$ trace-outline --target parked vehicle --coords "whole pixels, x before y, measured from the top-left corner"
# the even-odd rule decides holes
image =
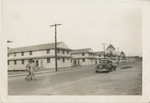
[[[102,61],[98,64],[97,64],[95,68],[94,67],[95,72],[111,72],[116,70],[117,66],[118,65],[113,64],[111,60],[105,59],[101,60]]]

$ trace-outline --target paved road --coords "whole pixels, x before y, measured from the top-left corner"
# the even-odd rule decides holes
[[[80,69],[55,73],[51,73],[41,74],[36,75],[37,79],[37,81],[32,81],[28,82],[24,80],[25,76],[14,77],[10,77],[8,80],[8,94],[11,95],[38,95],[42,94],[47,95],[60,95],[58,94],[65,95],[78,95],[99,94],[141,94],[141,89],[140,91],[141,86],[141,63],[132,64],[128,63],[129,64],[122,64],[119,66],[117,71],[109,73],[96,73],[94,72],[92,67],[85,67],[84,69]],[[132,69],[119,69],[124,66],[128,66],[128,65],[132,66]],[[135,89],[134,92],[130,92],[129,86],[131,89]],[[120,92],[115,93],[116,90],[117,92],[117,88]],[[116,89],[113,89],[113,90],[109,87],[112,87]],[[139,92],[135,92],[138,88]]]
[[[51,87],[57,84],[62,84],[60,83],[72,81],[84,78],[94,75],[96,74],[93,72],[93,68],[89,67],[85,67],[87,68],[74,70],[69,71],[65,71],[56,73],[50,73],[40,74],[36,75],[37,80],[35,81],[25,81],[25,76],[14,77],[10,77],[8,80],[8,94],[14,94],[16,95],[32,93],[32,92],[37,90],[38,89],[46,88]]]

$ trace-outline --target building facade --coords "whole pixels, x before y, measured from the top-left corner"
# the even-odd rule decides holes
[[[116,54],[116,50],[114,46],[111,44],[106,48],[106,54],[112,55]]]
[[[74,50],[71,52],[72,58],[72,66],[80,66],[91,65],[95,65],[96,63],[95,58],[95,54],[91,48],[86,48],[84,49],[80,49]]]
[[[34,59],[38,67],[45,68],[55,68],[55,43],[48,43],[50,44],[45,44],[32,46],[16,48],[8,49],[8,70],[25,70],[25,68],[29,60],[30,59]],[[71,67],[71,49],[63,42],[58,42],[57,45],[57,60],[58,68],[69,67]]]
[[[120,62],[126,62],[126,56],[124,52],[122,51],[121,50],[120,57]]]
[[[104,51],[97,51],[96,53],[95,51],[96,64],[100,63],[101,59],[104,59]],[[106,57],[106,56],[105,55],[105,57]]]

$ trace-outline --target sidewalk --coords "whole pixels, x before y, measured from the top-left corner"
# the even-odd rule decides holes
[[[77,67],[63,68],[58,68],[58,70],[59,71],[55,72],[55,69],[47,69],[49,68],[42,70],[40,70],[34,73],[37,74],[50,73],[55,73],[68,71],[73,70],[86,69],[86,67],[89,68],[94,68],[94,65],[89,65],[87,66]],[[8,77],[13,77],[20,76],[24,76],[28,74],[26,71],[19,71],[21,72],[17,71],[19,72],[8,72]]]

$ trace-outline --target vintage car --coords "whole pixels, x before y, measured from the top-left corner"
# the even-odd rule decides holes
[[[117,66],[118,65],[113,64],[111,60],[109,60],[103,59],[105,60],[101,60],[99,64],[96,65],[94,69],[96,73],[97,72],[111,72],[116,70]]]

